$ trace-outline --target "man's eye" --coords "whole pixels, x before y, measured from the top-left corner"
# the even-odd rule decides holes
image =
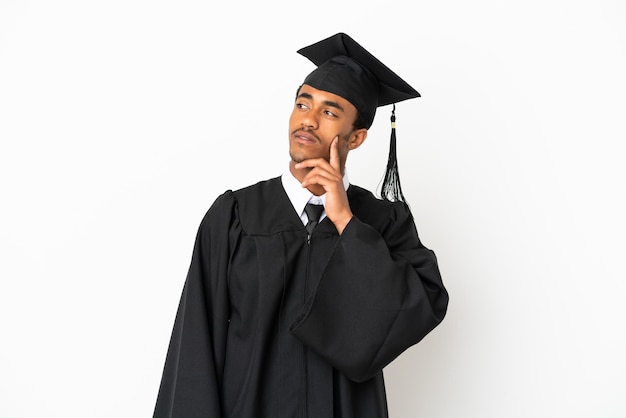
[[[305,109],[308,107],[305,104],[301,103],[296,103],[296,108],[301,109]]]
[[[328,110],[325,110],[324,113],[329,116],[334,117],[338,116],[332,112]]]

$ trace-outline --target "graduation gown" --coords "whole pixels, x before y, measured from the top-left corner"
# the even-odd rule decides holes
[[[217,198],[200,224],[187,277],[175,321],[154,414],[155,418],[231,417],[235,418],[294,417],[325,418],[380,418],[388,416],[382,369],[407,348],[419,341],[444,319],[449,297],[442,283],[434,253],[421,244],[410,212],[404,203],[382,201],[358,186],[351,185],[347,192],[353,217],[340,236],[328,217],[320,222],[309,239],[300,217],[293,208],[278,177],[235,191],[228,191]]]

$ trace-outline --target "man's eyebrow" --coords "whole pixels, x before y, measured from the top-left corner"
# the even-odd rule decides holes
[[[345,111],[343,107],[338,103],[333,101],[330,101],[326,100],[328,101],[323,101],[323,104],[326,106],[335,108],[343,112]],[[298,95],[298,98],[308,99],[309,100],[313,100],[313,96],[311,94],[303,92]]]
[[[312,100],[313,98],[313,96],[311,94],[302,92],[298,96],[298,98],[302,98]]]
[[[344,112],[344,108],[338,103],[333,101],[323,101],[324,105],[329,107],[333,107],[341,111],[342,112]]]

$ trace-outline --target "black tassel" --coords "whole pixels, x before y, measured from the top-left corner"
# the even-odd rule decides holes
[[[399,175],[396,151],[396,144],[395,103],[393,106],[391,118],[391,131],[390,146],[387,166],[381,190],[381,198],[388,201],[402,201],[406,203],[401,187]]]

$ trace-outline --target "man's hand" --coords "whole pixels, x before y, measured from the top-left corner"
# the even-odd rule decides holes
[[[322,186],[326,193],[326,201],[325,208],[327,217],[333,222],[340,235],[353,216],[349,204],[346,191],[344,187],[340,164],[338,148],[338,137],[335,137],[330,146],[330,163],[322,158],[311,159],[305,160],[295,165],[296,169],[310,168],[310,170],[303,179],[302,183],[302,187],[306,188],[316,185]]]

